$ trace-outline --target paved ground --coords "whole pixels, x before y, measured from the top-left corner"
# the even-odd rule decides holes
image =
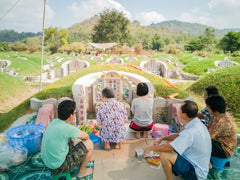
[[[93,178],[95,180],[156,180],[166,180],[165,176],[161,166],[158,168],[149,164],[149,163],[144,160],[141,164],[137,162],[137,158],[135,156],[135,148],[145,148],[153,144],[153,140],[149,139],[143,139],[136,140],[138,139],[132,140],[126,140],[124,141],[120,150],[113,149],[109,151],[101,150],[94,150],[93,157],[95,161],[94,171]]]

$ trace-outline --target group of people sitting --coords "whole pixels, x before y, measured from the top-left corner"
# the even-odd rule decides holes
[[[236,131],[232,122],[228,118],[226,114],[226,105],[224,99],[218,95],[218,89],[212,86],[206,89],[205,96],[206,107],[198,113],[198,107],[195,102],[187,100],[181,105],[179,117],[184,129],[179,133],[161,137],[154,141],[153,145],[145,149],[143,156],[144,158],[151,151],[156,151],[160,152],[160,159],[167,179],[173,179],[173,172],[176,176],[180,175],[185,179],[206,179],[209,170],[210,162],[210,155],[222,158],[231,157],[236,147],[237,141]],[[70,171],[79,165],[78,178],[92,174],[92,168],[85,168],[91,158],[94,146],[90,140],[88,134],[69,124],[75,118],[76,112],[76,105],[74,101],[70,100],[65,100],[58,105],[58,118],[52,121],[48,126],[43,136],[41,152],[43,161],[47,167],[51,169],[51,174],[58,174]],[[98,108],[97,121],[102,127],[100,135],[103,142],[105,150],[110,150],[114,142],[116,150],[121,148],[121,143],[124,139],[126,131],[125,124],[128,120],[126,109],[124,105],[115,99],[113,90],[109,88],[104,88],[102,93],[104,104]],[[141,138],[140,132],[143,132],[143,137],[148,138],[148,133],[153,127],[152,113],[153,105],[153,99],[148,97],[148,87],[146,83],[138,83],[136,93],[139,96],[132,101],[131,110],[134,116],[130,123],[129,128],[134,131],[136,138]]]

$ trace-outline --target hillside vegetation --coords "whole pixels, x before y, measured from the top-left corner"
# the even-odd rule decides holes
[[[219,90],[220,95],[222,95],[226,101],[228,110],[233,113],[233,115],[237,118],[236,121],[238,125],[239,128],[240,126],[240,109],[239,105],[240,99],[240,65],[236,65],[238,66],[234,66],[215,71],[202,77],[189,87],[188,90],[189,90],[199,95],[203,95],[205,88],[209,86],[216,86]]]
[[[211,28],[215,29],[215,34],[217,38],[221,38],[227,33],[231,31],[234,31],[239,32],[240,30],[240,29],[234,28],[236,29],[220,29],[216,28],[201,24],[197,23],[182,22],[182,21],[173,20],[171,21],[165,21],[160,23],[152,24],[151,23],[151,27],[160,28],[162,27],[167,28],[171,31],[177,31],[190,34],[193,35],[198,35],[202,34],[205,30],[207,28]]]

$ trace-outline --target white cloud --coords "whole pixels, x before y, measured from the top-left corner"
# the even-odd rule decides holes
[[[140,20],[141,25],[149,25],[153,23],[159,23],[166,20],[164,16],[163,15],[156,12],[156,11],[153,11],[149,12],[142,12],[138,14],[137,14],[136,18],[139,22]]]
[[[21,0],[14,6],[15,1],[1,0],[0,3],[0,29],[14,29],[19,32],[23,31],[28,32],[38,32],[42,30],[42,26],[43,8],[43,0]],[[46,24],[50,23],[50,22],[54,16],[54,11],[48,6],[46,6]]]
[[[240,1],[238,0],[212,0],[208,3],[208,7],[211,9],[222,7],[223,8],[232,8],[230,9],[235,8],[239,8],[240,6]]]
[[[229,28],[233,27],[240,28],[239,20],[240,18],[240,1],[238,0],[211,0],[208,4],[209,10],[210,10],[212,15],[211,16],[212,22],[215,27],[223,28],[224,27],[229,27]]]
[[[91,17],[99,13],[105,9],[115,9],[119,11],[124,13],[126,17],[130,19],[131,18],[131,14],[119,3],[113,0],[78,0],[78,2],[73,2],[71,6],[69,8],[72,13],[73,11],[73,15],[81,21],[82,21]]]

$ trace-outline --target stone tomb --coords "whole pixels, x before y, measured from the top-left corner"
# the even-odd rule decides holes
[[[126,107],[130,117],[130,106],[133,98],[136,97],[136,85],[141,82],[146,82],[149,87],[149,97],[153,97],[154,91],[153,85],[145,78],[136,74],[118,71],[109,71],[105,72],[93,73],[85,76],[77,80],[74,84],[72,89],[73,93],[73,97],[76,102],[77,110],[77,119],[78,123],[83,124],[87,121],[87,113],[96,113],[97,108],[96,107],[102,103],[103,99],[101,93],[105,87],[109,87],[113,89],[115,94],[115,98],[119,101],[123,103]]]

